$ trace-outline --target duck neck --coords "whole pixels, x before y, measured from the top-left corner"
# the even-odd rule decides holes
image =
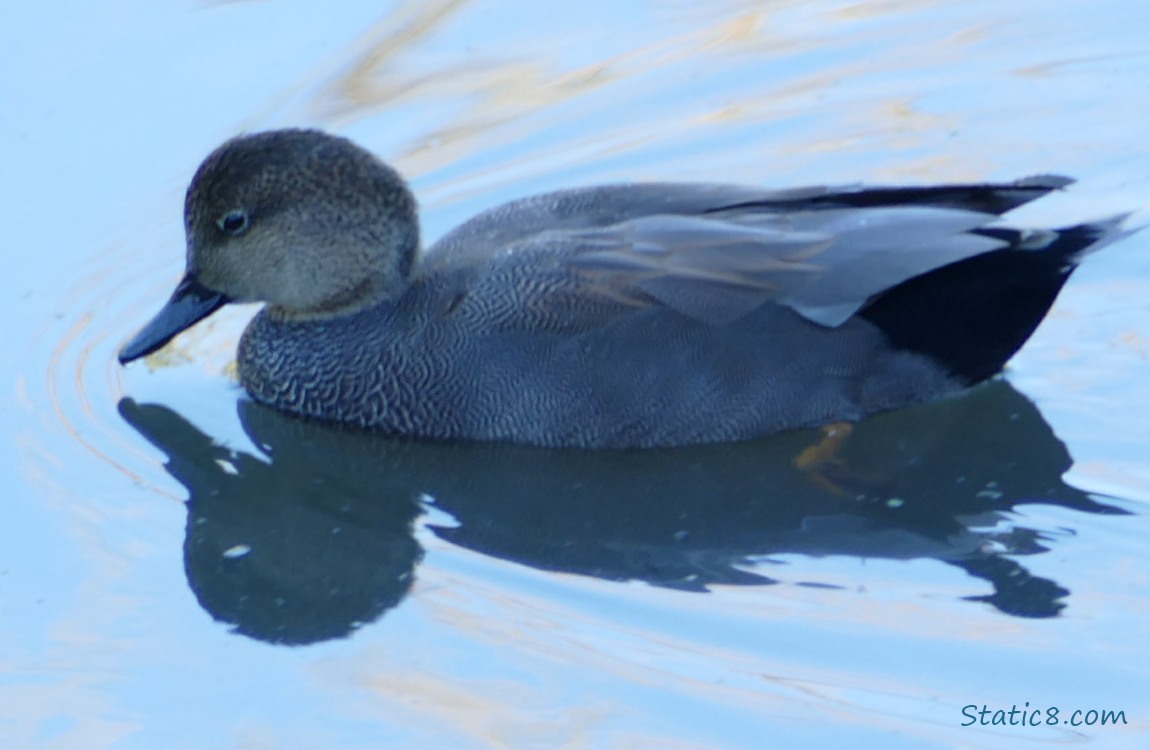
[[[345,289],[336,295],[328,299],[320,306],[304,310],[291,309],[273,304],[267,305],[267,310],[273,319],[280,321],[318,321],[352,316],[364,310],[383,304],[393,303],[402,298],[411,285],[410,276],[399,277],[384,275],[376,275],[364,279],[360,284]]]

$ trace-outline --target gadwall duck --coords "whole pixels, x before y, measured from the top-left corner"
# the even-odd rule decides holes
[[[517,200],[479,214],[421,253],[415,199],[396,171],[348,140],[313,130],[282,130],[235,137],[207,156],[186,195],[187,271],[167,305],[119,354],[123,364],[146,355],[229,301],[267,303],[241,336],[237,355],[240,381],[255,400],[299,415],[427,438],[509,441],[555,447],[632,448],[743,440],[793,428],[854,420],[874,412],[946,396],[993,376],[1032,334],[1082,256],[1123,235],[1122,217],[1053,230],[1024,231],[995,224],[996,216],[1072,182],[1060,176],[1035,176],[1010,183],[906,187],[819,187],[782,191],[714,184],[627,184],[565,190]]]

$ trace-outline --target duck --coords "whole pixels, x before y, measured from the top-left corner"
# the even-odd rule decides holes
[[[423,250],[416,199],[399,172],[346,138],[313,129],[282,129],[242,135],[223,143],[198,166],[185,196],[186,271],[167,303],[118,353],[122,365],[144,357],[231,301],[264,303],[240,337],[236,358],[239,381],[253,400],[301,417],[421,439],[513,442],[555,448],[638,449],[750,440],[786,430],[857,421],[872,413],[953,396],[997,375],[1038,327],[1076,266],[1090,253],[1126,235],[1125,215],[1054,229],[1019,229],[1000,223],[1001,214],[1073,183],[1069,177],[1040,174],[1011,182],[904,186],[825,186],[778,190],[710,183],[632,183],[566,189],[523,198],[483,211]]]

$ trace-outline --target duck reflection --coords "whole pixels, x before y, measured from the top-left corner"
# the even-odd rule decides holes
[[[753,442],[652,451],[584,452],[499,444],[418,442],[302,420],[242,399],[238,409],[244,429],[265,456],[225,449],[169,408],[123,400],[119,408],[126,421],[170,457],[165,468],[189,490],[185,561],[189,582],[204,609],[245,635],[270,642],[300,644],[345,636],[395,606],[409,590],[423,553],[412,529],[428,496],[458,524],[428,527],[450,543],[536,568],[699,591],[716,584],[772,584],[749,560],[784,553],[943,560],[993,584],[994,593],[976,598],[1020,618],[1055,616],[1069,592],[1053,581],[1032,575],[1015,558],[1044,551],[1050,542],[1039,532],[1008,521],[1010,508],[1021,502],[1043,502],[1095,513],[1123,513],[1060,481],[1070,456],[1031,403],[1000,379],[957,398],[877,415],[857,425],[834,459],[817,471],[796,469],[795,456],[821,439],[817,430],[794,431]]]

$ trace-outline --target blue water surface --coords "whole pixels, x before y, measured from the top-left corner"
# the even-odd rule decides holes
[[[969,748],[1062,745],[1143,749],[1150,740],[1150,582],[1144,555],[1150,532],[1150,233],[1137,234],[1093,257],[1076,274],[1041,329],[1000,380],[956,400],[880,416],[858,426],[833,477],[798,473],[790,460],[819,435],[799,432],[745,445],[602,457],[498,446],[428,446],[303,424],[250,403],[230,375],[234,345],[252,307],[224,311],[145,363],[120,369],[115,351],[158,308],[183,269],[182,204],[185,183],[207,151],[235,133],[295,124],[349,135],[398,167],[419,195],[429,242],[476,211],[538,190],[624,180],[708,180],[780,187],[821,183],[1003,180],[1051,171],[1078,177],[1077,185],[1017,212],[1016,222],[1058,225],[1130,211],[1144,224],[1150,199],[1146,103],[1150,96],[1150,5],[1122,0],[751,0],[542,3],[513,0],[207,2],[14,4],[0,27],[5,262],[0,376],[7,385],[0,562],[0,747],[60,750],[238,748]],[[1036,711],[1026,725],[971,723],[981,708]],[[1117,725],[1072,725],[1089,710],[1124,712]]]

